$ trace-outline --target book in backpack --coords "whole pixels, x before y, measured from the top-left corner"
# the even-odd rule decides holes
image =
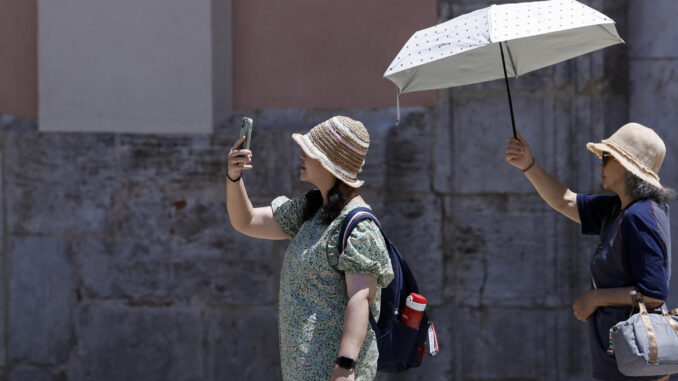
[[[412,328],[402,321],[407,298],[411,294],[418,294],[418,289],[415,278],[401,254],[385,234],[381,225],[371,210],[360,206],[350,211],[342,223],[339,238],[339,252],[343,252],[352,230],[361,221],[367,219],[373,221],[380,229],[388,250],[393,270],[394,277],[389,285],[381,290],[381,308],[379,318],[376,322],[370,311],[370,324],[375,333],[379,355],[377,370],[381,372],[395,373],[404,371],[410,368],[420,366],[425,352],[433,355],[437,354],[438,345],[433,323],[429,321],[427,313],[423,311],[418,329]]]

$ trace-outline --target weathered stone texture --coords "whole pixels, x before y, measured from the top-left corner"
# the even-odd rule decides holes
[[[102,232],[109,228],[112,222],[111,207],[113,200],[115,173],[114,136],[68,134],[56,135],[12,132],[7,134],[5,159],[7,175],[11,180],[6,183],[7,228],[10,232],[26,234],[37,234]]]
[[[29,361],[36,364],[59,364],[67,360],[72,343],[73,331],[71,319],[76,297],[76,288],[74,282],[74,271],[67,255],[67,241],[62,238],[29,236],[27,237],[12,237],[9,252],[11,263],[9,331],[9,359],[16,361]]]
[[[488,308],[505,306],[550,308],[566,306],[573,297],[565,285],[577,269],[572,266],[570,256],[577,239],[573,232],[577,227],[562,216],[555,214],[535,196],[497,196],[493,197],[485,196],[445,200],[445,230],[446,276],[448,280],[445,292],[446,297],[454,299],[461,306],[483,307]]]
[[[675,28],[675,17],[678,12],[678,3],[671,0],[656,0],[648,4],[642,0],[629,0],[628,10],[629,14],[633,16],[630,20],[629,25],[629,37],[628,39],[630,58],[678,58],[678,29]]]
[[[630,0],[629,12],[635,16],[629,19],[629,29],[631,33],[629,40],[629,53],[630,57],[629,72],[630,89],[629,100],[629,119],[646,125],[654,129],[664,141],[667,151],[659,176],[663,185],[678,189],[678,131],[676,127],[678,123],[678,85],[678,46],[676,42],[678,35],[672,21],[678,9],[678,2],[663,0],[650,3],[635,0]],[[671,232],[674,239],[678,233],[678,218],[674,212],[671,221]],[[670,285],[672,290],[678,289],[678,277],[673,276]],[[670,305],[676,303],[676,296],[672,295],[669,299]],[[677,271],[674,264],[673,275]]]
[[[226,166],[223,158],[228,154],[229,140],[224,136],[176,136],[164,137],[136,135],[120,135],[117,162],[121,176],[131,182],[156,182],[166,184],[179,184],[190,189],[199,189],[220,182]]]
[[[53,377],[48,371],[39,368],[29,366],[20,366],[15,368],[9,377],[9,381],[54,381],[60,378]]]
[[[411,113],[404,116],[399,125],[391,128],[383,139],[374,140],[374,145],[381,145],[385,151],[384,163],[386,176],[384,187],[387,191],[410,192],[428,192],[431,188],[431,161],[430,148],[432,144],[430,139],[432,126],[430,113]]]
[[[93,236],[86,236],[85,238],[72,241],[73,250],[75,254],[76,265],[81,275],[84,292],[89,296],[95,298],[106,298],[112,296],[113,282],[114,273],[113,268],[114,259],[112,247],[114,241],[105,239],[99,239]]]
[[[209,338],[208,345],[210,349],[209,366],[210,380],[277,380],[281,379],[277,319],[277,309],[273,307],[236,308],[225,310],[214,310],[206,314],[209,321]]]
[[[111,306],[92,306],[84,311],[78,329],[78,344],[68,369],[68,379],[76,381],[83,380],[115,381],[122,380],[205,380],[205,371],[204,324],[199,310],[191,308],[150,308],[146,307],[130,308]]]

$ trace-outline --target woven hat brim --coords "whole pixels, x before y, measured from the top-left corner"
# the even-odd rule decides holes
[[[660,189],[664,189],[659,180],[659,176],[651,170],[642,166],[637,163],[626,154],[622,152],[612,145],[603,142],[599,143],[588,143],[586,146],[588,150],[596,154],[602,160],[602,152],[609,152],[624,168],[642,180]]]
[[[302,149],[306,155],[314,159],[318,160],[323,167],[324,168],[341,181],[354,188],[358,188],[364,184],[364,181],[353,178],[337,169],[333,166],[331,162],[321,150],[320,150],[309,140],[307,136],[295,132],[292,137],[295,141]]]

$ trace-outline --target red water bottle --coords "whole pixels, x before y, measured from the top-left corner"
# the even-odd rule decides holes
[[[401,321],[406,325],[414,329],[418,329],[427,303],[427,299],[420,295],[415,293],[411,293],[407,298],[405,307],[402,312],[401,317]]]

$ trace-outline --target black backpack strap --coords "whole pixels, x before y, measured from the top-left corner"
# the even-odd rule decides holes
[[[369,208],[363,207],[359,207],[350,211],[343,220],[340,230],[338,247],[339,253],[343,253],[349,237],[352,231],[358,223],[366,219],[374,222],[378,227],[385,241],[388,243],[387,237],[384,233],[381,225],[377,218]],[[369,319],[370,324],[377,338],[381,336],[381,333],[370,309]]]
[[[338,247],[340,254],[344,250],[348,239],[352,231],[359,222],[366,219],[372,220],[376,224],[383,236],[385,240],[387,239],[384,233],[381,225],[377,218],[369,208],[363,207],[359,207],[350,211],[343,220],[340,231]]]

